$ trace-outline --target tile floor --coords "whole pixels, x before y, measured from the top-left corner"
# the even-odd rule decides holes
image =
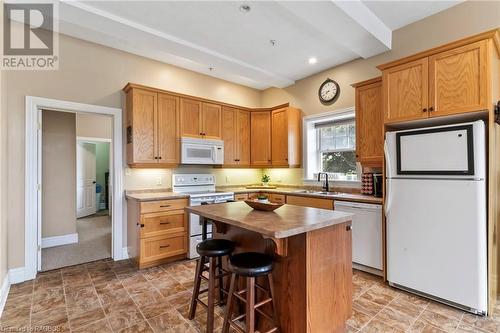
[[[197,317],[192,321],[187,320],[188,305],[190,301],[195,262],[191,261],[182,262],[139,271],[128,260],[117,262],[102,260],[97,262],[70,267],[39,274],[35,280],[12,285],[0,323],[0,331],[21,332],[31,331],[72,332],[156,332],[196,333],[204,331],[206,313],[202,307],[198,307]],[[392,289],[384,285],[379,278],[360,272],[355,272],[353,280],[354,288],[354,303],[353,316],[348,322],[345,332],[500,332],[500,307],[493,317],[487,319],[478,317]],[[218,308],[215,323],[217,331],[221,329],[223,312]]]

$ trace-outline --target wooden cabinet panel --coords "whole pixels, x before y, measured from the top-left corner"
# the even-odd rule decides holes
[[[130,143],[132,151],[129,157],[129,164],[138,163],[157,163],[156,138],[156,122],[157,100],[157,94],[146,90],[134,89],[131,93],[131,98],[130,105],[127,105],[132,122],[128,125],[131,126],[132,138],[132,142]]]
[[[198,101],[184,98],[180,98],[180,132],[181,136],[194,137],[202,137],[202,103]]]
[[[356,86],[356,156],[358,161],[365,165],[382,165],[383,155],[383,121],[382,98],[382,81],[379,79],[374,82],[364,85]]]
[[[222,112],[222,139],[224,142],[224,165],[238,165],[237,156],[237,130],[236,126],[237,122],[237,109],[227,107],[223,107]]]
[[[186,225],[184,219],[185,219],[185,215],[183,210],[173,210],[173,211],[157,213],[151,213],[143,214],[141,218],[141,238],[143,238],[165,234],[182,232],[186,232]]]
[[[391,68],[383,71],[383,103],[385,114],[384,118],[385,122],[391,122],[411,120],[427,118],[428,96],[428,58],[424,58]]]
[[[251,112],[251,164],[257,166],[267,166],[271,164],[271,112],[266,111]]]
[[[141,202],[140,205],[141,213],[145,213],[162,212],[166,211],[182,209],[188,205],[188,199],[172,199],[168,200],[149,201]]]
[[[429,108],[431,117],[467,112],[479,111],[488,109],[488,99],[487,56],[487,40],[474,43],[434,55],[429,58],[429,78],[430,90],[429,88],[430,99]]]
[[[209,139],[222,139],[221,122],[221,106],[217,104],[203,103],[202,106],[202,129],[203,137]]]
[[[259,193],[249,193],[248,196],[249,199],[254,199],[259,198],[257,197],[261,194]],[[262,194],[266,195],[268,194],[264,193]]]
[[[182,234],[174,234],[169,236],[158,236],[145,238],[140,240],[140,263],[146,263],[186,253],[187,249],[187,237]]]
[[[179,164],[179,151],[180,147],[179,136],[179,106],[178,108],[179,101],[178,97],[165,94],[158,94],[157,121],[157,152],[159,163],[166,164]]]
[[[248,194],[246,193],[241,193],[239,194],[235,194],[234,196],[234,200],[237,201],[243,201],[248,199]]]
[[[251,144],[250,133],[250,112],[248,111],[238,110],[236,119],[237,143],[236,147],[237,149],[237,157],[239,165],[250,166],[250,148]]]
[[[272,134],[271,138],[272,146],[272,164],[276,166],[284,166],[288,165],[288,119],[287,108],[283,109],[277,110],[272,111],[271,118]]]
[[[269,194],[269,201],[273,202],[274,203],[281,203],[285,204],[286,202],[286,196],[281,194],[277,194],[271,193],[273,194]]]
[[[286,199],[287,204],[309,207],[319,208],[332,210],[334,207],[333,199],[314,198],[310,197],[304,197],[298,196],[288,195]]]

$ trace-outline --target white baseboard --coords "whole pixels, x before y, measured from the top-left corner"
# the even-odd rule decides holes
[[[1,317],[3,310],[5,306],[8,295],[10,289],[10,285],[9,274],[7,273],[4,278],[1,284],[0,289],[0,317]]]
[[[129,248],[127,247],[123,247],[122,252],[122,258],[121,258],[122,260],[129,259],[130,257],[129,252]]]
[[[8,276],[9,274],[9,280],[10,284],[14,284],[19,283],[26,281],[25,274],[25,268],[23,267],[19,267],[17,268],[9,269]]]
[[[74,234],[70,234],[58,236],[48,237],[42,238],[42,248],[46,248],[58,246],[71,244],[78,243],[78,234],[76,233],[72,233]]]

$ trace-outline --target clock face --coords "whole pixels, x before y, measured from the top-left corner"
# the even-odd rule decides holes
[[[339,86],[336,82],[330,79],[328,79],[320,86],[319,93],[319,97],[322,103],[330,103],[334,101],[335,101],[338,96],[340,91]]]

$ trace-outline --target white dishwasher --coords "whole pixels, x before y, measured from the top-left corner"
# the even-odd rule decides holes
[[[347,212],[355,214],[352,223],[352,253],[353,267],[360,270],[375,274],[382,275],[383,264],[382,263],[382,206],[379,204],[372,204],[335,200],[335,210]]]

